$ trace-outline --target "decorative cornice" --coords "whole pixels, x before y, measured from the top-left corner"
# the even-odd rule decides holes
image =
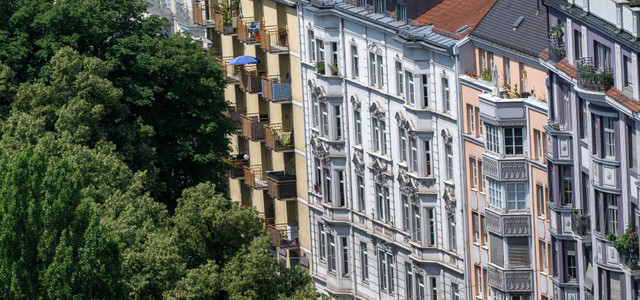
[[[373,162],[371,167],[375,182],[382,185],[387,184],[388,177],[393,177],[393,175],[389,169],[387,164],[379,158],[375,158]]]
[[[409,176],[405,170],[400,170],[397,179],[399,186],[400,193],[408,196],[414,204],[417,204],[419,198],[417,194],[418,186],[414,179]]]
[[[315,158],[319,159],[322,165],[325,166],[329,166],[330,162],[330,158],[328,157],[329,153],[329,149],[327,149],[327,146],[319,139],[317,135],[314,134],[312,137],[310,142],[312,150],[312,154]]]
[[[374,117],[379,118],[384,118],[385,114],[385,112],[384,110],[378,102],[376,102],[378,101],[374,102],[369,106],[369,110],[371,114],[373,114]]]
[[[398,123],[398,126],[405,129],[410,137],[415,137],[417,133],[417,131],[413,125],[412,121],[405,119],[402,113],[403,112],[398,111],[395,116],[396,119]]]

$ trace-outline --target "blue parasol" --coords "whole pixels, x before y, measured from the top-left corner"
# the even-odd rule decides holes
[[[243,56],[245,55],[236,57],[230,61],[229,60],[229,64],[234,65],[241,65],[254,64],[258,64],[259,62],[260,61],[256,58],[251,56]]]

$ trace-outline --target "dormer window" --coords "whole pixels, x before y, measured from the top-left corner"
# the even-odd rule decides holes
[[[403,4],[396,4],[396,21],[406,21],[406,6]]]
[[[374,13],[383,14],[384,12],[384,4],[385,0],[374,0]]]

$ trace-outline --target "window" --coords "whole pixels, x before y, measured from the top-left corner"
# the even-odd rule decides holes
[[[332,202],[331,199],[331,176],[330,172],[328,168],[323,168],[323,172],[325,177],[325,202]]]
[[[413,273],[411,264],[407,263],[405,265],[405,296],[408,300],[413,298]]]
[[[603,131],[604,153],[605,157],[615,157],[615,136],[614,123],[614,119],[609,117],[603,117]]]
[[[571,205],[573,202],[573,194],[572,165],[561,165],[561,188],[562,193],[561,195],[562,205]]]
[[[505,58],[504,61],[504,68],[505,72],[504,76],[505,78],[505,82],[507,85],[511,85],[511,76],[510,71],[511,73],[510,66],[510,60],[507,58]]]
[[[634,169],[638,168],[637,167],[637,157],[636,153],[637,149],[636,142],[636,137],[635,126],[631,125],[627,125],[627,140],[628,150],[627,148],[628,156],[628,160],[629,168]]]
[[[438,293],[437,282],[437,278],[435,277],[431,277],[431,298],[434,300],[438,300]]]
[[[400,144],[400,161],[404,163],[407,159],[407,142],[408,144],[406,129],[402,128],[399,128]]]
[[[482,69],[481,71],[487,68],[486,61],[486,54],[484,49],[480,49],[479,56],[480,54],[481,69]]]
[[[452,296],[452,300],[459,300],[459,289],[457,284],[451,284]]]
[[[386,125],[384,119],[373,118],[373,134],[374,134],[373,138],[374,150],[382,154],[386,154]]]
[[[488,64],[489,63],[487,67],[491,69],[493,69],[494,64],[495,66],[494,59],[494,54],[491,52],[487,51],[488,60]]]
[[[491,233],[489,242],[490,250],[490,262],[502,267],[504,266],[504,246],[502,237],[492,234]]]
[[[404,75],[402,70],[402,66],[401,62],[397,62],[395,63],[396,71],[396,90],[397,94],[402,95],[403,95],[403,91],[404,87],[403,77]]]
[[[420,300],[426,300],[425,293],[425,284],[423,275],[419,274],[416,274],[417,290],[417,298]]]
[[[479,178],[480,184],[479,189],[480,191],[484,191],[485,189],[485,177],[483,173],[482,165],[482,161],[480,160],[477,161],[478,167]]]
[[[328,268],[330,272],[334,272],[335,274],[336,268],[336,251],[335,236],[332,234],[328,234],[329,243],[328,260]]]
[[[478,213],[474,212],[472,213],[472,217],[473,237],[473,242],[479,242],[480,238],[479,218]]]
[[[390,200],[389,188],[385,186],[385,187],[381,186],[380,184],[376,184],[377,206],[378,214],[378,218],[386,222],[391,222],[390,209],[391,205]]]
[[[483,134],[484,128],[484,122],[481,120],[479,120],[478,133],[478,137],[483,138],[484,138],[484,132]],[[478,106],[477,108],[476,106],[476,116],[478,116],[480,115]]]
[[[482,239],[483,237],[482,243],[483,245],[487,243],[488,239],[488,237],[486,227],[486,218],[483,214],[481,217],[481,227]]]
[[[319,103],[318,98],[316,94],[312,92],[311,95],[312,108],[313,118],[313,125],[314,127],[318,127],[320,123],[319,118],[320,120],[320,114]]]
[[[417,172],[418,170],[418,154],[417,143],[417,139],[416,137],[412,137],[411,139],[410,137],[411,155],[411,167],[412,171]]]
[[[369,64],[369,75],[370,85],[376,85],[377,76],[376,71],[376,56],[374,53],[370,53]]]
[[[505,136],[505,155],[523,155],[523,128],[504,128]]]
[[[471,174],[470,174],[472,186],[473,189],[477,189],[478,187],[478,171],[477,162],[475,158],[470,158],[470,162]]]
[[[457,247],[456,230],[456,225],[455,214],[451,213],[448,213],[447,220],[448,218],[449,244],[449,250],[454,251],[456,251]]]
[[[422,228],[421,211],[419,206],[417,205],[413,205],[412,207],[413,211],[413,215],[412,234],[413,240],[418,242],[422,242],[422,231],[421,233]]]
[[[480,298],[484,297],[483,296],[483,273],[481,268],[477,266],[475,267],[476,275],[476,281],[477,293]]]
[[[580,98],[579,99],[580,118],[579,122],[580,122],[579,126],[580,132],[579,132],[581,140],[587,137],[587,125],[588,113],[587,106],[584,99]]]
[[[352,74],[353,78],[358,78],[359,76],[359,65],[358,54],[358,50],[356,45],[351,45],[352,65]]]
[[[561,124],[564,126],[564,130],[568,131],[571,130],[571,94],[569,85],[565,84],[561,84],[560,87],[560,91],[562,95],[562,111],[563,111]]]
[[[547,249],[546,243],[543,241],[539,241],[539,253],[541,265],[541,271],[545,273],[546,273],[548,272]]]
[[[508,203],[507,210],[527,210],[526,197],[526,183],[507,183],[507,205]]]
[[[406,90],[407,100],[408,104],[414,105],[415,103],[415,95],[414,84],[413,75],[412,73],[407,71],[406,73],[405,71],[406,83]]]
[[[428,230],[427,241],[427,245],[430,246],[435,246],[436,244],[436,230],[435,225],[436,227],[435,218],[435,212],[433,208],[427,208],[426,210],[427,214]]]
[[[449,142],[445,144],[446,164],[446,179],[451,180],[453,179],[453,159],[452,146]]]
[[[326,259],[326,235],[323,224],[319,223],[318,225],[318,229],[319,237],[318,236],[319,241],[320,255],[320,259],[322,260]]]
[[[324,47],[324,43],[322,40],[318,39],[316,39],[316,44],[317,52],[315,60],[318,61],[324,61],[325,59]]]
[[[442,78],[442,87],[443,107],[444,111],[449,113],[451,112],[450,93],[449,86],[449,82],[447,78]]]
[[[355,124],[355,128],[356,132],[355,131],[356,144],[362,144],[362,136],[361,111],[359,110],[355,110],[354,113]]]
[[[582,50],[582,34],[580,31],[576,30],[574,32],[574,59],[577,60],[581,59],[583,57]]]
[[[321,187],[322,175],[322,167],[320,161],[320,159],[316,158],[314,158],[315,170],[316,170],[315,175],[315,188],[314,186],[315,191],[321,194],[320,185]]]
[[[348,250],[348,246],[347,237],[341,237],[342,253],[342,273],[343,277],[348,277],[349,275],[349,271]]]
[[[361,265],[362,279],[364,281],[368,280],[369,271],[368,270],[368,257],[367,244],[361,241],[360,246],[360,250],[361,262],[360,260]]]
[[[423,103],[423,107],[427,108],[428,106],[429,108],[429,87],[428,76],[426,75],[422,75],[422,89]]]
[[[543,136],[542,138],[543,133],[539,130],[538,129],[534,129],[534,147],[535,155],[534,159],[542,161],[544,153],[543,148]]]
[[[468,104],[467,105],[467,123],[468,125],[467,132],[472,135],[475,136],[475,125],[476,127],[475,118],[475,109],[472,105]]]
[[[611,70],[611,49],[608,47],[594,40],[594,56],[595,54],[594,60],[595,66],[602,71]]]
[[[406,6],[402,4],[396,4],[396,21],[405,21],[406,19]]]
[[[356,6],[359,7],[364,7],[365,5],[365,0],[356,0]]]
[[[338,67],[338,43],[334,42],[331,42],[332,58],[331,63],[331,67],[337,69]]]
[[[618,234],[618,211],[617,200],[615,196],[611,194],[604,193],[604,199],[607,206],[607,234]]]
[[[493,179],[489,178],[487,178],[488,185],[489,199],[489,205],[496,208],[501,209],[502,209],[502,194],[501,187],[499,182]]]
[[[329,132],[329,117],[328,104],[325,102],[321,103],[320,102],[321,120],[321,135],[323,136],[327,136]]]
[[[342,207],[346,207],[346,201],[345,184],[344,171],[338,171],[337,173],[338,177],[339,189],[339,206]]]
[[[425,175],[428,177],[432,175],[432,171],[431,148],[431,142],[430,140],[426,140],[424,146],[425,144]]]
[[[334,133],[337,140],[343,139],[342,138],[342,125],[341,121],[342,119],[341,114],[341,110],[340,106],[334,106],[334,110],[336,122],[335,133]]]
[[[564,242],[567,263],[566,261],[566,274],[569,280],[573,280],[577,279],[577,270],[576,261],[575,244],[572,242],[567,242]]]
[[[384,13],[384,7],[385,1],[383,0],[374,0],[374,13],[376,13],[380,14]]]
[[[390,293],[394,293],[394,271],[393,258],[391,254],[388,254],[381,250],[378,251],[379,271],[379,275],[380,285],[381,289]]]
[[[315,43],[314,32],[311,30],[308,31],[309,45],[309,50],[310,60],[313,61],[317,61],[316,52],[316,47]]]
[[[538,216],[540,216],[544,217],[546,214],[546,208],[544,188],[541,184],[536,184],[536,192],[538,207],[537,206],[538,212]]]
[[[356,178],[358,203],[359,203],[358,207],[360,211],[365,212],[366,212],[365,199],[364,185],[363,178],[362,176],[357,175]]]
[[[530,254],[531,250],[529,244],[528,237],[508,237],[507,240],[508,262],[509,267],[530,267]]]
[[[378,87],[382,87],[384,85],[383,74],[383,59],[381,55],[377,55],[377,63],[378,71],[377,73],[378,77],[377,81],[378,83]]]
[[[485,147],[487,151],[497,154],[500,154],[500,148],[498,130],[497,128],[493,126],[488,124],[484,124],[486,130]]]
[[[623,68],[624,74],[624,88],[632,91],[633,87],[633,80],[634,82],[633,75],[633,66],[631,58],[627,57],[628,56],[623,56],[624,58],[624,70]]]
[[[410,212],[410,206],[407,195],[403,195],[401,196],[402,200],[402,203],[403,207],[402,212],[403,216],[403,229],[407,231],[411,229],[410,224],[410,217],[411,219]]]

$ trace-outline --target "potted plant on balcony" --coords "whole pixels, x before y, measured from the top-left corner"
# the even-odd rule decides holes
[[[638,233],[630,226],[628,226],[623,235],[619,236],[611,233],[606,236],[608,240],[613,243],[613,245],[617,250],[619,254],[621,263],[632,268],[638,268]]]
[[[493,78],[491,77],[493,76],[492,72],[490,68],[486,68],[482,71],[481,75],[481,79],[484,81],[491,82]]]
[[[325,63],[322,61],[320,61],[315,63],[316,68],[316,72],[319,74],[324,74],[325,72]]]
[[[338,76],[339,74],[339,70],[337,65],[333,65],[330,67],[331,73],[334,76]]]

